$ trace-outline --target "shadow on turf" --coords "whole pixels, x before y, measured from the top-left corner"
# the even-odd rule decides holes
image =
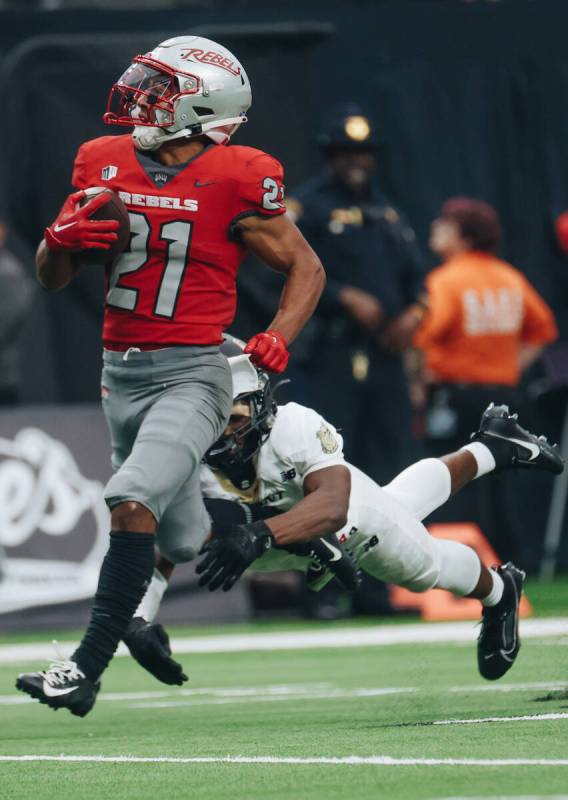
[[[549,692],[544,695],[534,698],[534,702],[564,701],[568,700],[568,689],[564,689],[562,690],[554,690]]]

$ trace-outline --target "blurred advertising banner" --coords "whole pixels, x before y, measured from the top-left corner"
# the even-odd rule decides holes
[[[103,498],[103,488],[110,474],[110,442],[106,423],[99,406],[35,406],[0,413],[0,630],[84,625],[96,587],[100,564],[107,549],[111,517]],[[193,565],[183,565],[177,571],[160,618],[165,621],[186,621],[248,618],[250,610],[246,592],[242,587],[228,595],[197,590]]]
[[[109,515],[102,493],[109,470],[109,439],[105,421],[100,410],[92,407],[79,408],[49,407],[44,409],[33,408],[0,414],[0,608],[0,615],[27,608],[69,602],[91,597],[95,592],[100,564],[108,545]]]

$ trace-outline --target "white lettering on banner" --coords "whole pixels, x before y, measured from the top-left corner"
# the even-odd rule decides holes
[[[127,206],[170,209],[197,212],[198,210],[198,200],[185,198],[139,194],[122,191],[117,192],[122,200]]]
[[[0,547],[9,549],[5,558],[0,558],[0,613],[37,605],[58,603],[90,596],[95,588],[99,566],[108,545],[109,513],[103,498],[103,487],[100,482],[87,479],[81,473],[71,452],[64,443],[35,428],[26,428],[17,433],[13,441],[0,438]],[[10,557],[9,548],[20,547],[35,535],[43,534],[54,538],[82,534],[78,524],[85,521],[85,515],[91,515],[90,528],[94,530],[91,547],[85,552],[84,545],[75,549],[83,553],[81,561],[46,560],[32,557]]]
[[[466,289],[462,295],[462,302],[465,332],[470,335],[513,334],[520,330],[523,322],[523,296],[520,289],[512,288],[500,288],[495,290],[486,288],[482,292],[475,289]]]

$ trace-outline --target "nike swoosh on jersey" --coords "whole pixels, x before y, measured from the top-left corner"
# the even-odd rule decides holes
[[[202,182],[196,179],[194,183],[195,187],[200,188],[208,186],[213,185],[217,182],[215,181],[206,181]]]
[[[332,558],[329,560],[333,562],[342,559],[342,553],[339,549],[332,545],[324,539],[321,539],[321,543],[327,547],[332,554]]]
[[[77,221],[73,221],[64,225],[56,225],[54,226],[54,230],[55,232],[59,232],[66,229],[71,227],[77,224]]]
[[[506,441],[510,441],[510,442],[520,446],[527,450],[531,453],[529,460],[533,460],[537,458],[540,453],[540,447],[536,444],[522,440],[517,439],[500,435],[495,433],[487,432],[487,435],[493,436],[495,438],[499,438]]]
[[[51,697],[55,697],[67,695],[73,692],[80,687],[76,686],[67,688],[58,689],[52,686],[44,680],[43,685],[43,691],[46,696]]]

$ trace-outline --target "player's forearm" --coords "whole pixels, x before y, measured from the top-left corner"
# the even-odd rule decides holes
[[[325,285],[326,280],[323,265],[314,253],[308,257],[293,263],[287,274],[287,279],[280,300],[279,308],[269,327],[270,330],[276,330],[281,333],[287,344],[291,343],[300,332],[315,310]]]
[[[347,512],[346,506],[332,494],[327,492],[315,492],[306,496],[293,508],[284,513],[266,521],[277,543],[282,545],[300,541],[305,541],[318,537],[337,532],[346,524]]]
[[[73,260],[72,254],[63,251],[57,252],[50,251],[43,239],[38,248],[36,255],[36,273],[37,279],[41,286],[46,289],[52,291],[59,290],[67,286],[76,275],[78,268]]]

